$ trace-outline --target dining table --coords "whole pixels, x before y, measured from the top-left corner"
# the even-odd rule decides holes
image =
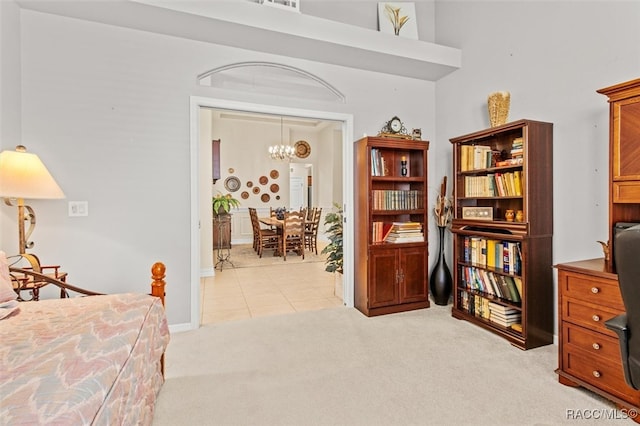
[[[282,219],[278,219],[275,217],[259,217],[258,220],[262,223],[271,227],[274,227],[278,229],[282,229],[284,224],[284,220]]]

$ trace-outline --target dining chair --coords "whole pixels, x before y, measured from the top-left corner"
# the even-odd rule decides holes
[[[254,238],[254,249],[258,254],[262,259],[263,249],[278,249],[279,245],[280,236],[277,230],[262,228],[257,215],[257,210],[254,208],[249,208],[249,211]]]
[[[305,214],[298,211],[285,213],[280,241],[280,252],[283,257],[284,261],[286,261],[286,255],[288,251],[294,251],[304,259],[305,241]]]
[[[311,216],[305,224],[305,248],[314,252],[317,256],[317,237],[321,218],[322,208],[315,208],[311,209],[313,213]]]

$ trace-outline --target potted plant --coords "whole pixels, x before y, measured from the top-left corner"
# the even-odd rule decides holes
[[[343,297],[342,283],[343,265],[343,209],[338,203],[333,203],[337,211],[328,213],[325,217],[324,224],[329,227],[325,231],[329,240],[329,244],[322,249],[321,254],[327,254],[325,271],[330,272],[335,274],[335,295],[341,298]]]
[[[224,194],[224,195],[220,193],[212,198],[212,208],[214,216],[219,215],[225,214],[229,214],[232,207],[236,208],[240,205],[240,201],[232,197],[230,193]]]

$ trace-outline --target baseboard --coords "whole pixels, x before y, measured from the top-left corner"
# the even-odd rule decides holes
[[[200,270],[200,276],[201,278],[215,276],[214,268],[212,267],[208,267],[210,268],[204,268]]]
[[[183,324],[179,324],[169,325],[169,329],[170,333],[177,333],[181,332],[190,331],[193,329],[190,323],[181,323]]]

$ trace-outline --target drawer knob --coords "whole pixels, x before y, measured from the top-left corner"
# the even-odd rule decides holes
[[[601,373],[599,371],[595,370],[592,373],[594,377],[598,378],[601,377]]]
[[[593,315],[592,318],[593,321],[598,322],[600,321],[600,317],[597,315]]]
[[[599,344],[594,342],[592,345],[592,346],[594,350],[598,350],[600,349],[600,345]]]
[[[592,287],[591,290],[591,292],[595,294],[599,293],[599,289],[596,287]]]

